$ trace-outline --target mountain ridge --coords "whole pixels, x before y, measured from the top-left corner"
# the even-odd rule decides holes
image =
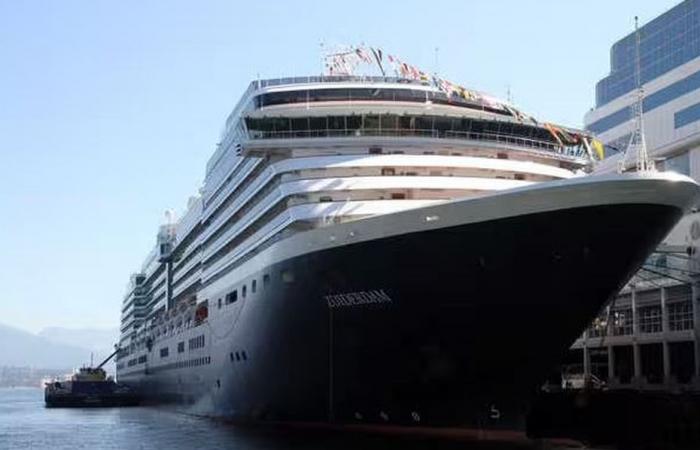
[[[70,369],[88,364],[92,353],[96,353],[97,358],[106,357],[110,348],[104,349],[74,345],[65,339],[55,339],[48,336],[29,332],[0,322],[0,340],[4,345],[0,346],[0,366],[13,367],[32,367],[46,369]],[[63,330],[70,330],[57,327],[51,327]],[[48,335],[55,334],[55,332],[49,332]],[[96,359],[97,364],[100,359]]]

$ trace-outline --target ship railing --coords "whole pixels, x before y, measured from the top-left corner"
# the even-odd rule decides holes
[[[287,77],[272,79],[264,79],[252,81],[247,91],[252,91],[269,87],[284,85],[321,83],[364,82],[375,82],[398,83],[416,85],[429,86],[430,82],[423,80],[415,80],[402,77],[388,76],[370,76],[348,75],[326,75],[322,76],[311,76]]]
[[[249,136],[252,140],[271,139],[318,138],[359,137],[410,137],[465,140],[491,142],[506,145],[521,147],[538,151],[544,151],[549,157],[553,153],[573,157],[582,157],[582,150],[575,147],[561,147],[556,143],[524,137],[505,134],[465,131],[430,129],[378,128],[362,128],[360,129],[321,129],[317,130],[249,131]]]
[[[258,90],[270,87],[286,85],[321,83],[335,83],[352,82],[361,83],[366,82],[375,83],[379,82],[390,83],[396,83],[421,86],[430,86],[430,82],[423,80],[417,80],[400,77],[382,76],[362,76],[340,75],[334,75],[332,76],[314,76],[290,77],[271,79],[263,79],[252,81],[242,96],[241,99],[248,99],[252,93]],[[233,120],[237,115],[238,106],[229,116],[226,121],[225,129],[229,128]]]

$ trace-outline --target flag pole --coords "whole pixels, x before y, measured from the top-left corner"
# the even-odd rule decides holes
[[[439,47],[436,46],[434,49],[434,74],[437,78],[439,71]]]

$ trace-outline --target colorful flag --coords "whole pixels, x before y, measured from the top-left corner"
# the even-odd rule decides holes
[[[356,48],[356,53],[359,58],[368,63],[372,62],[371,58],[367,53],[365,49],[361,47]]]
[[[549,123],[544,123],[544,125],[552,135],[559,144],[562,148],[563,147],[563,143],[556,131],[556,127]]]
[[[383,76],[385,76],[386,75],[383,67],[381,61],[382,57],[381,54],[381,50],[378,51],[373,48],[370,48],[376,60],[378,66]]]
[[[600,160],[604,159],[604,146],[602,142],[597,139],[593,138],[591,143],[597,155]]]

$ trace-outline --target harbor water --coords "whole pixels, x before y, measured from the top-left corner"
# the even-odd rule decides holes
[[[180,450],[197,448],[208,449],[285,450],[289,449],[310,450],[364,450],[473,449],[497,449],[502,450],[534,448],[530,445],[498,444],[483,442],[471,442],[379,436],[360,436],[355,433],[333,433],[313,431],[288,431],[242,428],[205,418],[195,417],[158,408],[146,407],[76,409],[44,408],[43,391],[37,388],[0,389],[0,450],[49,449],[53,450],[106,449],[127,449],[138,450],[157,449]]]

